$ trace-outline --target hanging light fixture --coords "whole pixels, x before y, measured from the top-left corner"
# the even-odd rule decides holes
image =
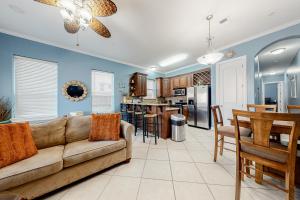
[[[219,61],[224,57],[224,54],[221,52],[217,52],[213,49],[213,45],[212,43],[213,37],[211,35],[211,21],[213,17],[213,15],[208,15],[206,19],[208,20],[209,26],[208,44],[208,48],[206,54],[198,58],[197,61],[201,64],[207,65],[214,64]]]

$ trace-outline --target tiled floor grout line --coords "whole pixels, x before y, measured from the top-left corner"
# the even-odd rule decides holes
[[[142,181],[145,168],[147,161],[149,151],[151,140],[151,138],[147,148],[146,158],[144,164],[140,179],[138,187],[137,195],[136,196],[136,200],[138,200],[140,189],[140,188]]]
[[[176,194],[175,190],[174,181],[172,169],[170,155],[168,146],[168,142],[167,144],[167,149],[168,155],[169,161],[168,159],[169,163],[170,171],[171,175],[171,179],[173,190],[173,192],[175,200],[176,200]]]
[[[206,181],[204,177],[200,171],[197,165],[196,164],[196,163],[193,157],[192,158],[193,162],[194,160],[194,165],[196,168],[202,179],[203,180],[206,187],[210,193],[213,199],[216,200],[213,194]],[[189,152],[189,151],[185,143],[184,142],[184,146],[185,146],[187,151]]]
[[[108,186],[111,181],[113,177],[113,175],[106,175],[111,177],[110,178],[106,185],[104,187],[102,191],[96,199],[99,200],[100,200],[101,197]]]

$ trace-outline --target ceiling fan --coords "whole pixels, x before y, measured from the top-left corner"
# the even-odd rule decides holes
[[[105,25],[100,22],[96,17],[97,16],[103,17],[112,15],[112,14],[116,13],[117,9],[116,5],[110,0],[34,0],[34,1],[48,5],[58,7],[61,9],[60,12],[64,20],[64,27],[67,32],[73,34],[78,32],[80,28],[83,30],[87,29],[89,27],[93,30],[98,34],[108,39],[111,35],[110,32]]]

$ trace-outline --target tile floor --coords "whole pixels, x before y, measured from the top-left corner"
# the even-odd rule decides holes
[[[139,135],[133,138],[133,158],[129,164],[123,164],[118,166],[73,185],[64,188],[43,198],[49,200],[120,200],[179,200],[234,200],[235,170],[235,153],[225,150],[223,156],[218,158],[217,164],[212,161],[213,149],[213,136],[211,131],[188,127],[187,132],[186,141],[178,143],[168,140],[159,139],[158,145],[154,145],[154,140],[149,138],[146,143],[142,143],[142,136]],[[246,179],[242,186],[242,200],[279,200],[284,199],[284,193],[268,186],[262,185],[258,185],[252,180]],[[300,199],[300,191],[297,190],[296,199]]]

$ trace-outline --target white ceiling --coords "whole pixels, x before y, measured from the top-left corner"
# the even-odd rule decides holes
[[[300,0],[275,0],[252,0],[166,0],[114,0],[119,12],[112,16],[99,19],[108,27],[112,35],[110,39],[100,37],[90,29],[79,33],[80,47],[76,47],[76,36],[66,33],[63,27],[63,21],[57,8],[52,7],[37,3],[32,0],[1,0],[0,7],[0,31],[12,33],[58,46],[83,52],[100,57],[104,57],[116,61],[142,67],[157,65],[161,60],[179,53],[185,53],[189,55],[188,59],[170,67],[159,68],[163,73],[180,67],[196,63],[196,58],[205,53],[207,45],[206,40],[208,32],[206,17],[209,13],[215,14],[212,23],[212,33],[215,38],[214,44],[217,49],[246,39],[273,29],[296,21],[300,19],[299,9],[300,5]],[[227,16],[228,21],[222,25],[218,22]]]

